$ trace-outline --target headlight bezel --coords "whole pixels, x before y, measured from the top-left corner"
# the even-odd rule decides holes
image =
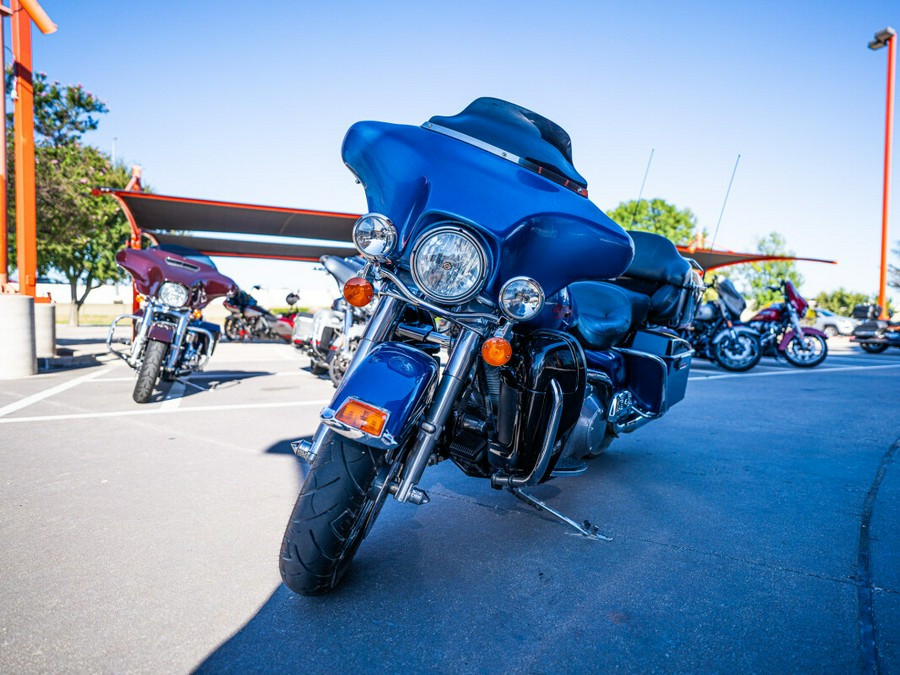
[[[353,242],[361,256],[369,260],[382,263],[388,262],[396,250],[399,239],[396,227],[388,216],[375,212],[370,212],[360,217],[353,226],[352,235]],[[373,249],[371,244],[378,241],[383,242],[382,247]],[[367,236],[369,237],[369,244],[364,244]],[[372,236],[373,232],[377,232],[380,236]]]
[[[430,228],[419,236],[411,252],[409,260],[410,272],[417,287],[430,299],[440,304],[454,306],[462,304],[476,297],[483,289],[488,276],[488,265],[489,259],[485,245],[475,234],[461,224],[452,221],[442,223]],[[478,271],[474,282],[466,292],[453,295],[444,294],[437,292],[422,280],[418,267],[418,263],[423,247],[437,237],[448,234],[457,236],[463,239],[473,247],[473,252],[477,257]]]
[[[503,315],[512,321],[519,322],[529,321],[539,315],[543,309],[546,301],[546,295],[541,285],[535,279],[525,276],[517,276],[509,279],[502,286],[498,295],[498,305]],[[504,298],[510,288],[514,284],[523,284],[529,287],[532,292],[538,297],[537,307],[529,314],[522,316],[516,314],[507,307],[509,300]]]
[[[160,285],[156,295],[160,302],[171,308],[179,309],[188,306],[191,295],[190,290],[182,284],[170,281],[166,281]]]

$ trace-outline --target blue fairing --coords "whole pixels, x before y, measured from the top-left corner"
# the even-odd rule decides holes
[[[412,423],[418,418],[437,379],[438,367],[433,357],[406,344],[387,342],[375,346],[342,380],[329,407],[321,412],[322,421],[337,431],[353,438],[364,444],[385,449],[396,447],[402,439]],[[390,414],[380,437],[374,438],[353,430],[343,429],[333,418],[349,397],[374,405]]]
[[[496,298],[502,283],[515,276],[530,276],[540,283],[548,297],[578,279],[613,279],[624,272],[633,258],[632,242],[627,233],[585,197],[514,163],[468,143],[425,128],[376,122],[360,122],[351,127],[343,142],[343,159],[365,186],[369,211],[380,212],[392,219],[400,234],[399,264],[407,267],[412,244],[423,230],[436,223],[450,219],[466,224],[481,235],[488,249],[490,275],[485,286],[486,296]]]

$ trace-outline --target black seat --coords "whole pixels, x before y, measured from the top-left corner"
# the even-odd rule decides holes
[[[616,345],[632,330],[646,319],[650,306],[650,297],[604,282],[585,281],[570,285],[569,289],[575,304],[576,323],[570,331],[584,347],[594,350],[604,350]]]
[[[342,258],[337,256],[325,255],[320,258],[320,261],[328,272],[337,279],[338,283],[342,287],[346,284],[349,279],[357,275],[360,270],[364,267],[364,263],[360,260],[356,258]]]
[[[587,188],[587,182],[575,169],[572,163],[571,140],[567,132],[550,120],[523,107],[495,98],[483,97],[476,100],[460,113],[453,116],[436,116],[429,119],[430,123],[464,134],[529,161],[543,169],[548,169],[582,188]]]
[[[663,325],[679,326],[690,319],[702,288],[699,276],[670,240],[658,234],[641,231],[629,231],[635,250],[633,261],[624,274],[614,281],[618,286],[649,296],[651,301],[649,315],[649,321]]]

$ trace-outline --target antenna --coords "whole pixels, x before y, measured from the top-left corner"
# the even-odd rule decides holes
[[[727,202],[736,172],[741,156],[742,155],[738,154],[736,160],[723,203],[714,233],[712,243],[709,247],[711,251],[714,247],[717,236]]]
[[[640,203],[652,160],[654,152],[652,148],[645,171],[639,193],[638,199],[636,203],[629,222],[628,227],[632,225],[635,216]]]

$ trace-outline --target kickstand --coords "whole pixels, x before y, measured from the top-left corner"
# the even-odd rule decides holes
[[[208,391],[214,388],[212,387],[204,387],[180,377],[176,377],[174,380],[186,386],[190,386],[200,391]]]
[[[514,487],[508,487],[509,491],[516,497],[527,504],[540,511],[545,511],[556,518],[578,531],[581,535],[594,540],[612,541],[612,538],[600,534],[598,528],[586,520],[580,525],[573,520],[555,510],[543,502],[534,497],[523,492],[520,488]]]

